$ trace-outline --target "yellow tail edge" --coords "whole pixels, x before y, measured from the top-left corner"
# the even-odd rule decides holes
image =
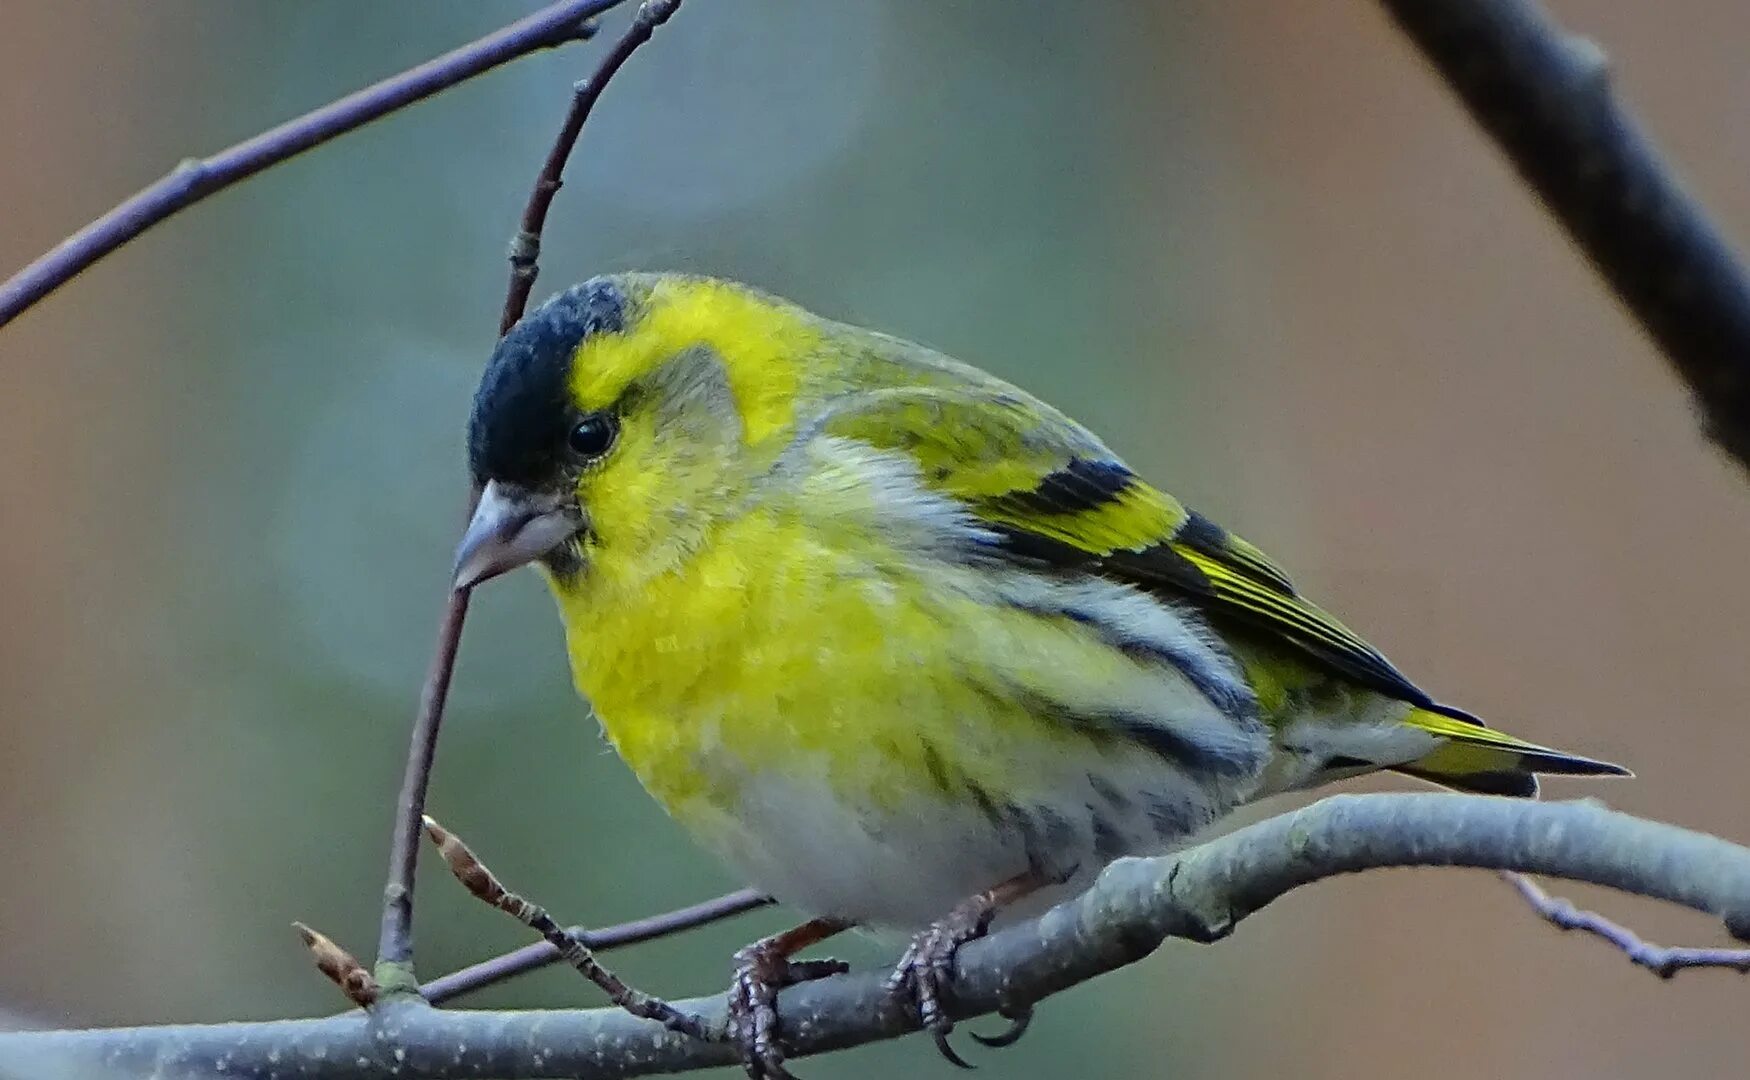
[[[1583,776],[1633,776],[1625,767],[1545,747],[1484,726],[1480,720],[1457,709],[1437,706],[1415,709],[1401,722],[1449,741],[1428,754],[1395,770],[1457,791],[1533,798],[1538,792],[1537,773]]]

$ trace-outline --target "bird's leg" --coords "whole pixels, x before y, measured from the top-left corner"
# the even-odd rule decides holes
[[[789,959],[797,952],[852,927],[850,920],[822,917],[753,943],[735,952],[728,1012],[728,1037],[738,1045],[744,1066],[752,1080],[794,1080],[783,1064],[783,1051],[778,1040],[777,992],[783,987],[848,971],[846,964],[830,959],[795,961]]]
[[[1058,881],[1056,877],[1032,868],[971,897],[958,905],[946,916],[915,936],[887,981],[888,992],[909,997],[915,1005],[921,1025],[932,1033],[940,1052],[952,1063],[965,1068],[972,1068],[948,1043],[947,1037],[954,1027],[943,1006],[943,996],[952,989],[954,959],[961,945],[984,936],[995,914],[1002,908]],[[991,1040],[993,1045],[1008,1045],[1022,1033],[1031,1014],[1029,1009],[1014,1012],[1015,1029]]]

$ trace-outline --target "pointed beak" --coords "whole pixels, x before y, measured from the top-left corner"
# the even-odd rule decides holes
[[[492,481],[485,486],[479,504],[456,552],[453,589],[466,589],[541,558],[577,533],[581,525],[579,512],[556,496],[529,492]]]

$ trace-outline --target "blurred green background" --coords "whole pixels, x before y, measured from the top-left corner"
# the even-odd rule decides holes
[[[555,206],[537,297],[604,268],[684,268],[749,280],[822,311],[927,342],[1016,380],[1097,428],[1141,471],[1264,546],[1432,690],[1528,735],[1634,766],[1635,782],[1550,787],[1744,840],[1750,508],[1741,474],[1701,442],[1682,388],[1372,3],[1154,2],[1103,14],[1042,2],[693,3],[609,89]],[[197,207],[95,269],[0,335],[0,866],[0,1010],[49,1025],[274,1017],[336,1008],[286,924],[297,917],[370,954],[394,788],[464,501],[462,422],[504,295],[504,244],[568,96],[600,45],[548,52],[401,114]],[[1556,935],[1485,874],[1402,872],[1336,881],[1283,900],[1213,949],[1184,945],[1049,1002],[1021,1050],[981,1056],[992,1076],[1709,1077],[1741,1072],[1745,983],[1705,971],[1662,984],[1594,942]],[[0,15],[0,268],[11,270],[185,155],[221,146],[508,21],[533,4],[11,0]],[[509,879],[571,920],[606,924],[739,885],[668,823],[603,746],[568,684],[556,622],[534,576],[520,575],[477,599],[431,803]],[[1561,0],[1556,13],[1611,49],[1621,86],[1725,223],[1750,219],[1747,8],[1733,0]],[[428,860],[418,903],[421,970],[430,975],[523,942],[519,927],[467,900]],[[687,995],[721,986],[732,947],[790,918],[770,912],[612,958],[646,988]],[[806,1076],[958,1075],[916,1038],[807,1063]],[[600,1000],[573,974],[551,972],[481,996],[480,1005],[579,1005]],[[1706,920],[1581,891],[1659,940],[1716,941]],[[840,951],[872,965],[890,952],[864,941]]]

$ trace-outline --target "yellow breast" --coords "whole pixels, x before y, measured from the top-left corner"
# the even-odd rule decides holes
[[[938,564],[925,574],[848,526],[838,530],[758,511],[724,524],[711,543],[680,565],[650,577],[605,557],[573,588],[556,587],[578,689],[591,702],[610,741],[651,793],[684,823],[734,810],[745,784],[766,770],[821,780],[837,798],[877,811],[921,799],[966,799],[966,785],[1003,793],[1046,785],[1068,752],[1086,753],[1073,736],[1033,715],[1022,701],[989,692],[998,675],[1011,684],[1025,672],[1075,670],[1090,688],[1135,676],[1134,664],[1058,625],[978,602],[972,570]]]
[[[679,817],[699,798],[719,807],[734,802],[740,782],[759,767],[807,767],[825,772],[832,786],[875,782],[854,746],[865,745],[868,726],[881,721],[860,707],[892,682],[896,634],[910,610],[869,567],[857,568],[854,556],[824,547],[802,527],[762,513],[728,524],[707,548],[671,571],[638,581],[607,557],[592,567],[584,587],[559,593],[575,681],[598,714],[609,739],[649,790]],[[903,634],[922,648],[937,630],[927,619],[915,618]],[[853,710],[864,737],[846,738]],[[885,608],[888,618],[871,619],[873,607]]]

